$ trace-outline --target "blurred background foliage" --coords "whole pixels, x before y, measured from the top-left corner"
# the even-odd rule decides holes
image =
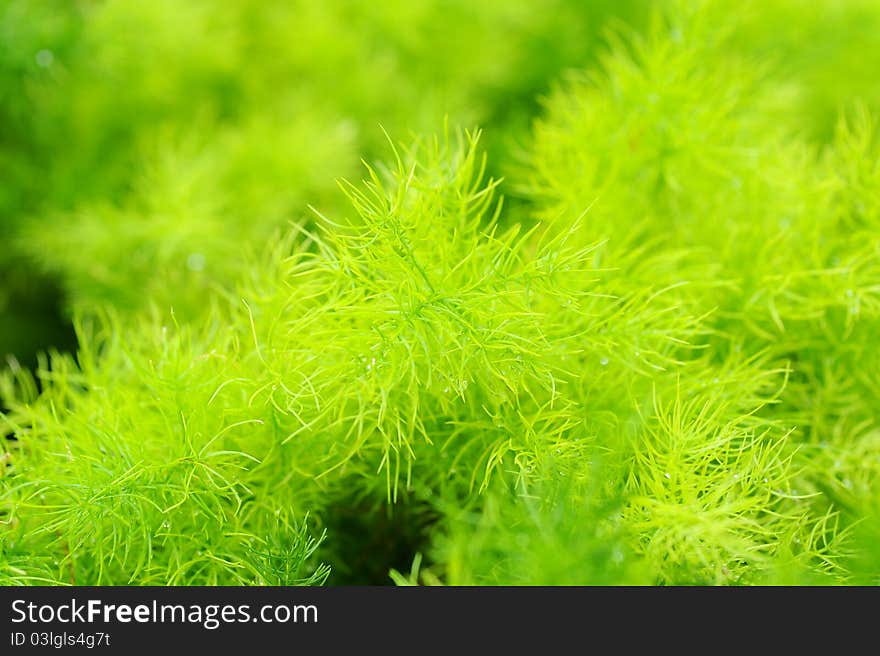
[[[73,304],[89,307],[105,303],[132,309],[152,300],[183,312],[199,302],[206,285],[227,283],[240,274],[243,249],[262,242],[289,221],[303,221],[306,202],[329,209],[340,202],[334,179],[357,174],[359,159],[373,160],[387,144],[381,127],[397,138],[435,129],[444,122],[485,127],[491,167],[524,142],[541,97],[570,70],[591,70],[608,30],[643,29],[656,4],[642,0],[606,0],[518,3],[447,0],[393,1],[377,6],[345,0],[326,3],[288,2],[172,2],[5,0],[0,10],[0,225],[3,235],[0,263],[5,288],[16,285],[11,269],[51,273]],[[738,15],[731,45],[765,62],[782,87],[791,87],[797,104],[785,114],[786,127],[820,142],[830,140],[840,107],[856,96],[875,107],[880,100],[877,10],[872,0],[717,3],[718,30],[725,29],[727,13]],[[4,325],[13,320],[8,302],[0,305]],[[0,344],[0,350],[25,353],[27,349]]]
[[[609,13],[634,20],[640,15],[633,2],[512,4],[500,2],[388,2],[379,7],[360,2],[228,2],[220,8],[213,2],[66,2],[14,0],[0,10],[4,183],[0,209],[4,234],[4,255],[23,254],[60,278],[74,302],[134,307],[149,299],[171,302],[184,311],[181,289],[198,290],[205,278],[227,282],[239,271],[241,250],[303,215],[306,202],[326,207],[335,197],[335,178],[355,174],[361,158],[373,159],[387,143],[381,127],[400,137],[441,126],[446,117],[460,125],[497,125],[492,134],[500,150],[516,128],[525,128],[536,107],[536,97],[562,69],[590,62]],[[173,299],[161,295],[175,288]]]

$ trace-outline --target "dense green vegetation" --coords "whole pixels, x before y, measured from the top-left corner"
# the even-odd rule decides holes
[[[0,352],[7,354],[0,378],[0,584],[835,584],[880,582],[880,6],[874,0],[652,2],[555,0],[525,3],[430,0],[385,2],[156,2],[6,0],[0,7]]]

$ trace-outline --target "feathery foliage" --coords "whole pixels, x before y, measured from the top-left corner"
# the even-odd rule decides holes
[[[0,377],[0,584],[315,585],[338,582],[417,584],[875,584],[880,582],[880,355],[880,96],[868,43],[880,17],[875,3],[820,1],[805,12],[797,2],[536,3],[394,2],[376,8],[358,3],[230,2],[220,13],[208,3],[79,3],[58,12],[52,3],[13,0],[0,9],[1,166],[0,223],[8,236],[0,250],[0,351],[13,353]],[[42,332],[60,286],[78,345],[70,349],[63,320]]]

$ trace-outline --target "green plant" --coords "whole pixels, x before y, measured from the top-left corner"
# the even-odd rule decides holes
[[[29,138],[0,148],[24,180],[0,207],[14,237],[0,257],[54,274],[67,292],[79,347],[39,355],[32,370],[13,362],[0,376],[0,429],[9,434],[0,463],[0,582],[10,584],[315,584],[339,582],[418,584],[659,584],[878,583],[876,529],[880,495],[880,361],[873,343],[880,331],[880,149],[873,87],[857,100],[847,82],[809,90],[831,65],[796,70],[763,57],[772,26],[798,61],[811,62],[817,46],[798,45],[790,22],[817,30],[826,11],[842,26],[880,17],[867,3],[844,10],[829,1],[801,20],[788,0],[751,4],[735,19],[729,2],[592,5],[559,1],[556,15],[533,5],[403,2],[373,11],[345,1],[325,6],[237,3],[222,17],[200,2],[178,15],[161,2],[138,8],[110,1],[70,14],[46,37],[66,43],[63,77],[31,80],[14,113]],[[57,140],[73,123],[83,126],[69,155],[58,154]],[[54,160],[42,200],[33,189],[32,170]],[[125,42],[109,35],[145,23],[154,27]],[[853,57],[848,41],[825,35],[826,48]],[[843,104],[834,134],[826,134],[829,107]],[[483,43],[483,57],[441,45]],[[17,23],[24,4],[12,3],[1,26]],[[121,99],[108,71],[132,80]],[[9,299],[36,294],[11,279]],[[33,50],[24,32],[10,53]],[[595,34],[614,11],[600,49]],[[497,24],[511,27],[510,40],[491,32]],[[555,78],[538,111],[534,97]],[[447,126],[483,122],[484,132]],[[350,183],[364,154],[363,181]]]

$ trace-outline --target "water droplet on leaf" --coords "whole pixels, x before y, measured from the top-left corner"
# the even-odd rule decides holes
[[[37,65],[43,68],[49,68],[54,62],[54,55],[52,51],[48,49],[41,49],[36,53],[35,58]]]
[[[188,269],[195,272],[200,272],[204,270],[206,262],[206,257],[200,253],[194,252],[187,257],[186,264]]]

